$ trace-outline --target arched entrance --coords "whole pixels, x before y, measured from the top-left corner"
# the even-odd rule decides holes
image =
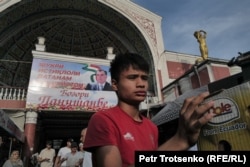
[[[20,87],[27,87],[29,80],[32,58],[31,52],[34,48],[38,36],[42,36],[46,38],[46,50],[47,52],[96,58],[101,58],[105,59],[107,51],[106,48],[112,45],[115,54],[127,52],[136,52],[145,56],[149,61],[153,61],[151,52],[145,38],[135,25],[126,18],[120,13],[98,1],[89,1],[83,0],[72,1],[50,0],[34,0],[30,1],[21,1],[15,4],[3,11],[0,17],[1,24],[0,29],[0,51],[2,60],[0,63],[1,67],[0,74],[2,78],[2,84],[5,85]],[[152,93],[156,89],[152,84],[150,88]],[[151,80],[155,83],[154,75],[153,74]],[[152,74],[154,67],[152,62]]]
[[[31,51],[34,50],[38,35],[46,38],[46,52],[57,53],[68,55],[105,59],[107,54],[107,47],[112,46],[115,54],[130,52],[136,52],[144,56],[149,61],[151,66],[150,85],[149,91],[156,95],[160,88],[157,88],[155,66],[154,59],[164,50],[161,38],[157,38],[156,32],[159,28],[153,20],[154,16],[148,19],[149,12],[146,16],[139,15],[134,8],[140,9],[136,5],[129,1],[79,0],[72,1],[64,0],[40,0],[18,1],[16,3],[1,11],[0,20],[0,85],[6,86],[27,88],[28,87],[33,57]],[[36,127],[36,138],[37,145],[35,146],[34,151],[44,147],[44,143],[46,139],[64,139],[71,136],[77,140],[81,129],[85,127],[92,113],[78,112],[80,113],[56,111],[49,112],[43,111],[38,113],[38,119]],[[113,1],[117,8],[121,4],[119,9],[111,6]],[[124,8],[123,4],[129,5]],[[158,32],[159,37],[162,32]],[[156,22],[161,19],[157,18]],[[56,138],[52,137],[56,135]]]

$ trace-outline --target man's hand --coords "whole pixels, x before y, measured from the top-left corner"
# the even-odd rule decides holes
[[[189,146],[192,146],[197,142],[200,132],[202,126],[208,123],[208,121],[212,119],[213,118],[215,114],[211,112],[209,112],[209,110],[214,104],[213,100],[207,103],[203,103],[205,96],[206,98],[209,94],[210,93],[206,92],[194,97],[188,98],[185,100],[180,113],[179,122],[179,126],[177,132],[177,134],[181,140],[182,139],[185,143],[185,140]]]
[[[48,161],[49,163],[50,159],[49,158],[45,158],[44,161]]]

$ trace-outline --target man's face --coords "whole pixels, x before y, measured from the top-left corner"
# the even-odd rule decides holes
[[[71,152],[73,153],[77,152],[77,147],[73,147],[72,149],[71,147]]]
[[[131,104],[136,104],[136,105],[143,101],[146,98],[148,86],[148,74],[140,70],[138,70],[134,69],[130,66],[128,70],[125,70],[120,74],[118,82],[114,80],[112,82],[115,92],[116,91],[120,101],[123,102]]]
[[[12,154],[14,159],[17,159],[19,156],[19,151],[13,151],[13,153]]]
[[[96,80],[97,82],[102,84],[106,82],[107,76],[104,71],[97,71],[96,76]]]
[[[71,147],[71,142],[69,141],[67,141],[67,147],[71,148],[69,147]]]
[[[49,144],[48,144],[45,146],[49,149],[51,149],[51,145]]]

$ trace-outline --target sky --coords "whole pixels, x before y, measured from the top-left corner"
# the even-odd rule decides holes
[[[250,51],[250,0],[130,0],[137,4],[162,17],[162,31],[165,50],[187,54],[196,55],[200,55],[199,45],[196,39],[193,35],[194,32],[198,30],[203,30],[207,32],[206,42],[207,44],[209,57],[228,60],[239,55],[238,52],[244,53],[245,52]]]

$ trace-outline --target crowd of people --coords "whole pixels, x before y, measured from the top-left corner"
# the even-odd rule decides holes
[[[49,140],[47,142],[46,140],[46,145],[44,149],[42,149],[39,153],[35,154],[32,157],[32,163],[34,167],[92,167],[92,159],[91,154],[83,149],[85,137],[87,129],[88,128],[85,128],[81,131],[80,136],[80,143],[75,142],[72,138],[71,140],[71,138],[67,140],[66,145],[60,148],[56,154],[56,150],[53,147],[53,142]],[[3,161],[3,163],[0,167],[24,167],[24,164],[20,156],[20,154],[19,149],[17,149],[13,148],[10,155],[8,159]]]
[[[42,167],[92,167],[91,153],[85,153],[87,152],[83,149],[86,132],[86,128],[81,131],[80,136],[80,143],[75,142],[72,138],[68,139],[65,146],[62,147],[58,150],[57,155],[55,149],[53,149],[51,140],[46,142],[46,146],[45,148],[41,150],[40,154],[37,155],[37,166]]]

